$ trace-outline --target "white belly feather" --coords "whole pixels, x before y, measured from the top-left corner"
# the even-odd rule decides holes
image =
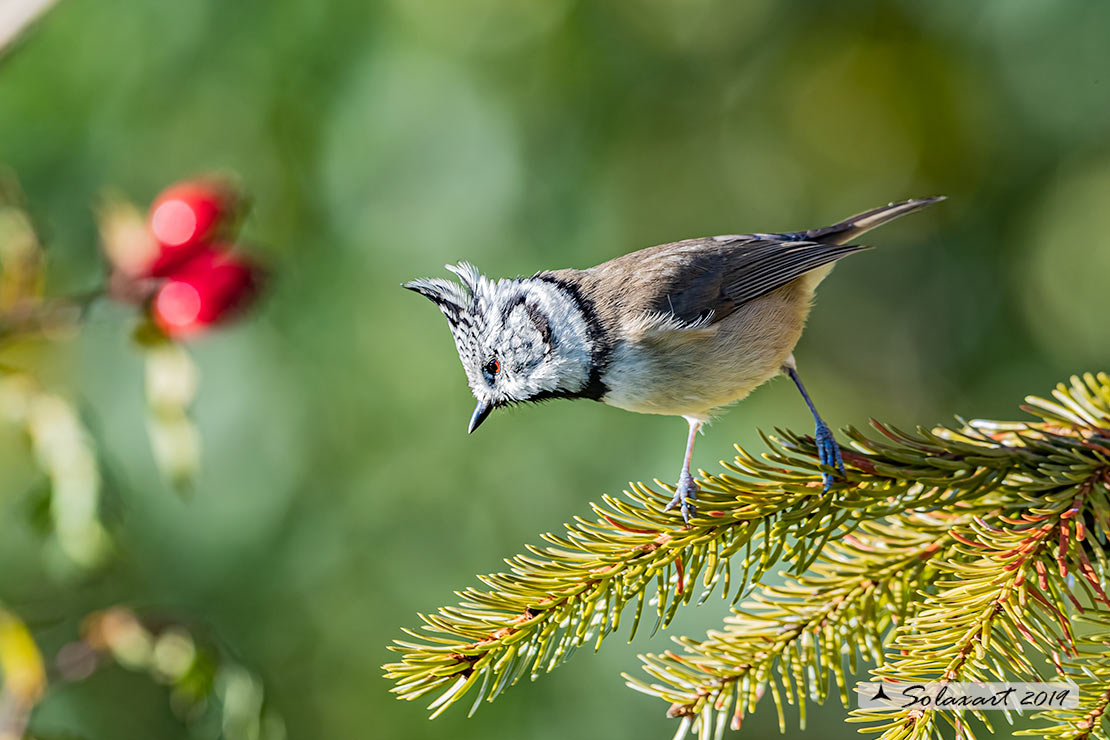
[[[609,390],[601,400],[607,404],[630,411],[708,419],[713,410],[737,401],[778,373],[798,342],[812,299],[812,289],[816,281],[799,280],[742,306],[718,322],[708,325],[680,325],[671,317],[646,317],[642,324],[625,333],[615,344],[603,381]]]

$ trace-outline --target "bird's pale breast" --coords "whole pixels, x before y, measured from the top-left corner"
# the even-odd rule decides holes
[[[604,381],[609,390],[601,400],[610,405],[630,411],[707,419],[715,409],[737,401],[778,373],[799,340],[813,297],[813,289],[829,270],[823,268],[739,307],[720,321],[698,328],[653,330],[649,325],[620,336],[615,342],[610,363]]]

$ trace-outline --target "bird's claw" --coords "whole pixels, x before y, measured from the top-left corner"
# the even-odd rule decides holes
[[[690,524],[690,517],[697,512],[692,502],[695,500],[699,487],[689,472],[684,471],[681,475],[673,499],[665,506],[664,511],[669,511],[677,505],[686,524]]]
[[[842,476],[846,475],[839,445],[836,441],[832,432],[823,421],[818,420],[816,428],[815,438],[820,464],[837,469]],[[828,493],[835,478],[831,473],[823,472],[822,477],[824,485],[823,492]]]

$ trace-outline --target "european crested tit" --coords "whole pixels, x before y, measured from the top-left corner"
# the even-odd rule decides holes
[[[794,233],[763,233],[697,238],[643,249],[583,270],[547,270],[525,278],[490,280],[466,262],[446,266],[462,283],[436,278],[417,279],[403,285],[431,299],[446,316],[477,404],[467,430],[472,433],[495,408],[521,402],[583,397],[632,411],[685,417],[690,433],[676,492],[666,510],[678,505],[686,523],[694,510],[692,503],[698,488],[689,470],[695,435],[711,416],[781,372],[792,377],[816,421],[816,440],[821,464],[844,472],[839,447],[798,377],[792,352],[800,337],[818,284],[829,274],[837,260],[868,247],[846,244],[866,231],[941,200],[944,196],[896,203],[869,210],[831,226]],[[824,473],[825,491],[832,484],[832,474]]]

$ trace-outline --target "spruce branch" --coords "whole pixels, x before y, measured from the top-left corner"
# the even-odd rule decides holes
[[[939,564],[942,576],[910,621],[894,633],[890,649],[899,655],[874,672],[879,678],[895,681],[977,681],[1040,677],[1043,673],[1025,649],[1047,655],[1062,675],[1061,655],[1078,656],[1071,614],[1110,607],[1104,588],[1106,557],[1101,543],[1107,542],[1110,460],[1104,444],[1110,437],[1106,375],[1074,379],[1071,390],[1059,386],[1054,394],[1058,403],[1032,399],[1028,408],[1041,413],[1045,421],[1002,436],[1038,455],[1035,474],[1016,473],[1005,481],[1006,505],[997,513],[954,529],[959,542],[955,555]],[[879,721],[883,739],[935,737],[939,720],[951,724],[965,736],[971,736],[962,713],[917,709],[898,712],[856,712],[857,718]],[[986,724],[983,714],[974,715]]]
[[[745,714],[751,711],[769,687],[778,707],[780,730],[785,730],[783,703],[799,705],[801,726],[805,727],[805,703],[808,696],[821,704],[828,695],[830,675],[835,681],[844,707],[849,705],[849,684],[839,656],[847,654],[849,672],[855,674],[860,660],[882,661],[883,636],[888,626],[901,623],[914,596],[936,572],[930,561],[945,555],[956,542],[951,535],[952,517],[923,514],[913,516],[913,531],[873,522],[864,523],[860,531],[828,546],[809,573],[784,586],[766,586],[753,593],[754,599],[725,620],[725,631],[711,631],[704,641],[675,637],[684,652],[642,656],[645,671],[662,683],[648,684],[625,673],[629,687],[672,701],[667,716],[683,718],[687,726],[698,717],[703,732],[711,727],[720,736],[731,713],[730,727],[738,730]],[[838,656],[831,662],[821,656]]]
[[[1035,715],[1039,726],[1019,733],[1057,740],[1086,740],[1090,738],[1107,738],[1103,723],[1110,704],[1110,611],[1102,609],[1095,612],[1089,612],[1079,616],[1079,622],[1097,626],[1097,632],[1078,638],[1080,651],[1075,658],[1065,660],[1061,666],[1061,674],[1078,685],[1080,700],[1077,708],[1047,711]]]
[[[628,606],[634,635],[654,583],[655,629],[667,626],[701,580],[699,604],[716,590],[736,601],[750,588],[754,598],[703,640],[677,639],[681,651],[641,657],[652,683],[625,676],[631,686],[667,701],[683,735],[718,736],[754,709],[761,694],[770,691],[784,726],[783,705],[798,703],[804,721],[806,701],[824,701],[833,683],[847,706],[849,679],[870,662],[880,679],[945,681],[1083,675],[1083,705],[1069,714],[1043,713],[1051,722],[1101,737],[1101,719],[1110,699],[1110,665],[1095,671],[1070,621],[1080,610],[1095,618],[1110,605],[1105,594],[1106,532],[1110,519],[1110,377],[1100,373],[1058,386],[1051,400],[1028,398],[1025,408],[1041,418],[1032,422],[961,422],[957,427],[903,431],[873,421],[877,436],[847,428],[851,449],[842,450],[848,473],[829,495],[821,495],[813,439],[779,430],[760,459],[741,449],[722,475],[702,475],[701,512],[687,528],[660,511],[670,495],[639,483],[593,507],[596,520],[577,518],[564,536],[544,535],[548,545],[509,560],[510,571],[479,578],[488,588],[459,591],[462,603],[423,617],[425,630],[391,646],[402,658],[384,667],[401,699],[439,692],[431,707],[434,716],[478,686],[471,711],[526,675],[534,678],[562,663],[577,647],[615,632]],[[970,738],[969,718],[950,712],[854,712],[885,738],[936,737],[945,721]],[[788,566],[785,586],[763,583],[777,562]]]

